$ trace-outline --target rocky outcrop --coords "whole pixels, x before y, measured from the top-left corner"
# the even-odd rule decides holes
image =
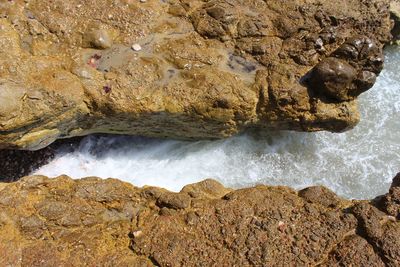
[[[391,23],[389,12],[389,0],[341,0],[332,2],[320,0],[263,1],[259,0],[165,1],[152,0],[144,1],[72,0],[68,1],[14,0],[0,2],[0,148],[37,149],[46,146],[57,139],[94,133],[109,133],[192,139],[227,137],[248,128],[311,131],[326,130],[340,132],[353,127],[359,119],[355,98],[373,85],[382,67],[382,47],[390,38]]]
[[[0,266],[7,266],[293,266],[400,266],[400,222],[393,216],[398,216],[398,200],[394,195],[399,185],[397,179],[394,183],[382,206],[366,201],[349,201],[342,199],[324,187],[311,187],[298,192],[286,187],[273,187],[261,186],[238,190],[227,189],[212,179],[184,187],[180,193],[173,193],[159,188],[149,187],[139,188],[113,179],[103,180],[96,178],[73,180],[64,176],[52,179],[40,176],[31,176],[11,184],[0,184]]]
[[[400,220],[400,172],[394,179],[391,187],[388,194],[378,199],[378,206],[379,207],[384,211],[394,217]]]

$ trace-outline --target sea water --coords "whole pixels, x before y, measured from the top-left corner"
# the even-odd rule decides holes
[[[280,132],[271,133],[269,137],[260,138],[252,134],[247,133],[224,140],[191,142],[120,136],[89,136],[83,139],[78,147],[71,149],[63,146],[58,150],[56,158],[47,165],[39,169],[34,173],[53,177],[63,174],[76,178],[95,176],[104,178],[113,177],[129,182],[137,186],[150,185],[162,187],[178,192],[184,185],[208,178],[214,178],[228,187],[239,188],[252,186],[257,184],[276,185],[286,185],[298,189],[313,185],[325,185],[340,195],[348,198],[369,199],[387,192],[393,177],[400,169],[400,47],[388,47],[386,51],[386,61],[384,70],[373,88],[359,97],[359,103],[362,116],[360,124],[350,131],[340,134],[322,132],[316,133]]]

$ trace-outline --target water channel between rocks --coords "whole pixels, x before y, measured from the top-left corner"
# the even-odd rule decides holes
[[[78,147],[72,150],[65,147],[60,148],[55,159],[47,165],[39,169],[34,173],[53,177],[63,174],[76,178],[80,178],[88,176],[113,177],[132,183],[137,186],[150,185],[162,187],[178,192],[184,185],[208,178],[215,178],[228,187],[239,188],[258,184],[277,185],[287,185],[297,189],[312,185],[325,185],[340,195],[349,198],[368,199],[384,193],[388,190],[392,178],[400,169],[400,47],[388,47],[386,51],[386,61],[385,68],[373,89],[359,97],[359,101],[362,118],[360,124],[353,130],[340,134],[322,132],[318,133],[280,132],[273,133],[267,138],[260,138],[248,133],[224,140],[192,142],[150,139],[138,137],[110,136],[90,136],[83,139]]]

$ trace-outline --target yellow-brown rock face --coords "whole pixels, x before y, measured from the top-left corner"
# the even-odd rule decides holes
[[[298,192],[286,187],[273,187],[261,186],[233,191],[212,180],[208,180],[184,187],[181,192],[175,193],[152,187],[139,188],[113,179],[103,180],[96,178],[73,180],[65,176],[52,179],[40,176],[26,178],[11,184],[0,184],[0,266],[217,266],[400,266],[400,225],[393,208],[397,201],[392,193],[399,188],[394,184],[390,193],[383,198],[383,205],[377,205],[382,211],[367,201],[349,201],[342,199],[326,188],[320,187],[311,187]]]
[[[390,39],[391,22],[389,18],[388,1],[339,0],[333,2],[318,0],[263,1],[259,0],[167,1],[149,0],[144,2],[125,0],[52,1],[32,0],[13,0],[0,2],[0,148],[38,149],[47,145],[57,139],[94,133],[112,133],[188,139],[221,138],[235,134],[247,128],[310,131],[326,130],[340,132],[353,127],[359,119],[355,98],[373,85],[382,67],[382,45]]]

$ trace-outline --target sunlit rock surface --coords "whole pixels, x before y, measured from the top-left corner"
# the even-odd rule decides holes
[[[57,139],[94,133],[111,133],[187,139],[203,139],[227,137],[249,128],[307,131],[326,130],[340,132],[351,128],[360,120],[355,98],[373,85],[382,67],[382,47],[390,38],[389,1],[342,0],[333,2],[319,0],[263,1],[259,0],[211,1],[105,1],[66,1],[16,0],[0,2],[0,144],[0,148],[36,149],[46,146]]]
[[[186,186],[180,193],[173,193],[163,189],[152,187],[138,188],[118,180],[93,178],[74,180],[65,176],[54,179],[34,175],[11,184],[0,184],[0,266],[292,266],[400,266],[400,240],[399,205],[399,178],[395,178],[390,193],[373,202],[343,200],[325,187],[311,187],[297,192],[287,187],[273,187],[261,186],[233,191],[212,180]]]

